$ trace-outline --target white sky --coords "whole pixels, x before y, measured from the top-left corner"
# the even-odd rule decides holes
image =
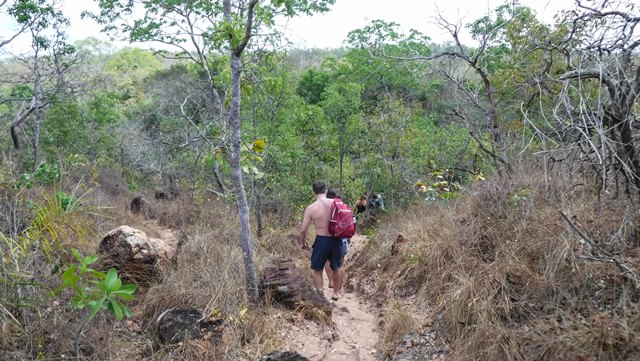
[[[321,15],[317,14],[311,17],[301,17],[290,20],[287,26],[291,29],[290,38],[298,47],[339,47],[350,31],[368,25],[370,21],[379,19],[396,22],[406,31],[412,28],[423,32],[436,42],[442,42],[451,40],[449,35],[433,23],[433,17],[439,12],[443,14],[448,21],[455,22],[461,18],[464,25],[486,15],[491,10],[505,3],[505,0],[336,0],[331,12]],[[533,9],[541,21],[552,24],[553,17],[559,10],[572,8],[573,0],[520,0],[520,3]]]
[[[300,17],[289,20],[287,25],[289,37],[296,47],[305,48],[330,48],[340,47],[350,31],[367,25],[372,20],[380,19],[399,23],[403,30],[416,29],[423,32],[437,42],[450,40],[446,34],[434,24],[432,18],[439,11],[452,21],[460,19],[465,24],[487,14],[489,10],[503,4],[505,0],[337,0],[330,12],[325,14],[317,14],[311,17]],[[68,33],[72,41],[79,40],[91,36],[106,40],[107,36],[99,33],[99,26],[89,19],[81,19],[80,15],[83,10],[96,9],[95,1],[86,0],[63,0],[62,10],[72,23]],[[559,10],[571,8],[574,0],[520,0],[521,3],[534,9],[540,20],[548,23],[552,22],[553,17]],[[0,39],[6,39],[17,26],[6,14],[0,14]],[[29,48],[29,37],[24,35],[2,50],[17,51]],[[116,44],[123,46],[127,44]]]

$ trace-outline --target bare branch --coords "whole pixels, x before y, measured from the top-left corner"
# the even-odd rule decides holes
[[[558,80],[565,80],[576,79],[580,80],[593,79],[597,79],[603,83],[607,88],[610,94],[610,96],[614,97],[616,93],[617,82],[616,82],[610,78],[604,73],[595,69],[578,69],[566,73],[560,76]]]
[[[617,258],[612,255],[607,251],[598,246],[594,241],[578,228],[564,212],[560,210],[558,210],[563,219],[568,223],[572,230],[578,234],[582,239],[590,245],[591,249],[597,251],[599,254],[593,259],[598,260],[602,260],[612,262],[618,267],[621,272],[620,275],[626,279],[634,283],[635,288],[640,288],[640,284],[637,277],[636,273],[628,266],[620,262]]]
[[[245,32],[243,38],[239,44],[234,50],[234,52],[238,57],[242,53],[247,45],[250,38],[251,38],[254,19],[254,9],[258,2],[258,0],[251,0],[247,7],[247,16],[245,26]]]

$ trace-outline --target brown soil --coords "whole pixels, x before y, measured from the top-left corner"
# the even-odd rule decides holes
[[[331,301],[333,309],[332,319],[333,325],[323,326],[310,321],[306,321],[293,326],[288,330],[285,338],[288,349],[296,351],[313,361],[334,361],[342,360],[365,361],[374,361],[378,359],[379,352],[375,348],[379,338],[377,330],[378,319],[376,315],[350,287],[345,287],[346,293],[337,301]],[[351,254],[355,254],[367,238],[356,234],[352,239],[351,246],[345,262],[347,274],[347,285],[356,283],[353,279],[349,279],[349,259]],[[324,295],[328,300],[331,295],[331,290],[327,286],[327,280],[325,274],[325,286]]]

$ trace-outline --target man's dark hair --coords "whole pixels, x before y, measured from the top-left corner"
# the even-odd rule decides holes
[[[318,195],[324,193],[327,189],[326,185],[324,182],[320,181],[315,181],[312,186],[314,193],[314,194]]]
[[[336,198],[340,198],[336,192],[333,188],[328,188],[326,195],[327,198],[331,199]]]

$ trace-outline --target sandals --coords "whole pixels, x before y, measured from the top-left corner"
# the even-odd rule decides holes
[[[331,300],[336,301],[338,301],[339,297],[340,296],[334,295],[332,295],[331,298]]]

